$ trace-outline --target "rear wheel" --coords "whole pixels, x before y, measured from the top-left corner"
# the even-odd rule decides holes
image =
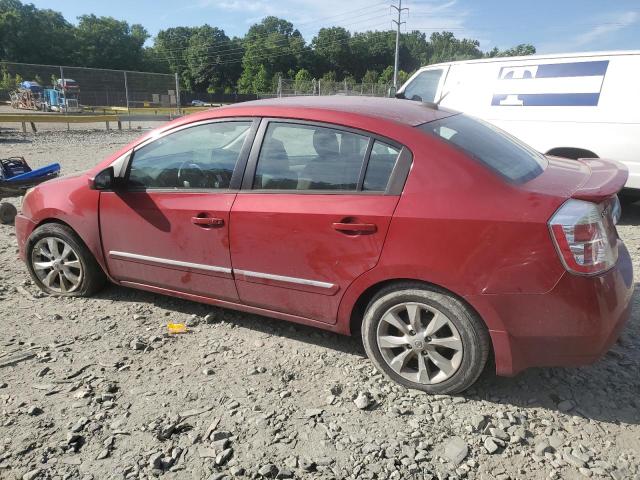
[[[96,292],[103,287],[106,282],[106,277],[92,254],[71,228],[58,224],[46,224],[37,228],[30,236],[27,245],[27,263],[29,271],[33,279],[40,289],[49,294],[67,296],[88,296]]]
[[[369,304],[364,317],[362,333],[365,348],[369,357],[380,371],[392,380],[406,387],[431,393],[450,394],[461,392],[471,386],[483,371],[489,352],[489,335],[484,325],[474,312],[452,295],[433,289],[426,288],[422,285],[409,283],[393,286],[378,293]]]

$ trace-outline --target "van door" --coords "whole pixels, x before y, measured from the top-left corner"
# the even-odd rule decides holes
[[[437,102],[443,94],[443,89],[449,66],[438,66],[425,69],[421,71],[411,79],[402,91],[405,99],[427,102]]]

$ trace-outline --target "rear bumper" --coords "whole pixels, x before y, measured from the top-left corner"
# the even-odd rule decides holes
[[[480,295],[467,298],[475,306],[489,325],[504,325],[504,329],[490,331],[495,354],[497,375],[513,375],[529,367],[574,366],[589,364],[601,358],[615,342],[631,314],[631,300],[633,292],[633,272],[631,258],[623,243],[619,241],[619,257],[616,266],[602,275],[591,277],[579,276],[565,273],[553,289],[545,294],[512,294]]]
[[[19,256],[21,260],[25,261],[26,257],[26,244],[27,240],[37,225],[32,221],[28,218],[20,214],[15,217],[15,223],[16,237],[19,249]]]

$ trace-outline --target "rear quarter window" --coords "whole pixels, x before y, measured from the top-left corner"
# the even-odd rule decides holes
[[[542,173],[547,164],[546,158],[541,154],[514,137],[496,127],[478,119],[473,118],[463,114],[458,114],[449,117],[419,125],[419,129],[461,149],[471,156],[499,174],[510,182],[519,183],[524,183],[536,177]]]

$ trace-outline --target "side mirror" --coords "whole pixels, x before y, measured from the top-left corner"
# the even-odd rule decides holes
[[[396,96],[396,91],[397,91],[396,87],[392,86],[388,89],[387,96],[390,98],[392,98]]]
[[[114,170],[113,166],[110,166],[96,174],[94,178],[90,180],[90,188],[96,190],[108,190],[113,189],[115,182]]]

